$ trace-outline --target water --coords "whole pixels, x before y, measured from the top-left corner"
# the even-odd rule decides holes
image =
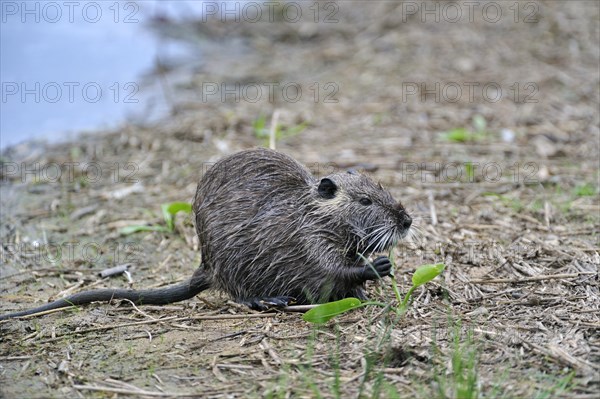
[[[168,108],[158,82],[150,73],[156,65],[157,57],[163,60],[188,56],[190,50],[177,43],[166,41],[153,33],[149,26],[157,17],[180,18],[200,15],[200,1],[163,2],[159,1],[125,2],[42,2],[1,1],[0,48],[0,79],[1,83],[0,114],[0,149],[31,139],[44,139],[50,141],[73,139],[78,132],[114,128],[126,121],[144,121],[164,115]]]

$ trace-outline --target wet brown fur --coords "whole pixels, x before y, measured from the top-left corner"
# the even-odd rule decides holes
[[[361,256],[368,256],[370,252],[386,250],[405,233],[402,224],[407,216],[402,206],[384,189],[365,175],[345,171],[325,177],[335,183],[337,190],[333,198],[323,198],[318,191],[320,182],[303,166],[287,155],[272,150],[256,149],[235,154],[220,161],[211,168],[199,185],[194,202],[194,210],[198,236],[202,244],[203,272],[213,287],[226,291],[238,301],[261,297],[288,296],[296,298],[299,303],[333,300],[349,296],[364,297],[362,286],[344,272],[363,263]],[[384,226],[381,234],[367,238],[371,228]],[[362,205],[359,200],[366,197],[374,203],[369,206]]]

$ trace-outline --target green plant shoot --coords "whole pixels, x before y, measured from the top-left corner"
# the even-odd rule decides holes
[[[321,324],[326,322],[338,315],[353,309],[364,306],[364,305],[358,298],[344,298],[344,299],[323,304],[311,309],[302,316],[304,320],[312,323]]]
[[[170,232],[174,230],[174,222],[175,216],[178,212],[182,211],[188,213],[192,213],[192,208],[190,203],[180,202],[174,202],[172,203],[162,204],[161,207],[164,219]]]
[[[356,298],[346,298],[341,300],[318,305],[307,312],[303,315],[303,319],[308,322],[320,324],[324,323],[337,316],[353,309],[370,305],[386,306],[378,302],[362,302]],[[399,306],[397,311],[402,314],[407,308],[413,291],[418,287],[432,280],[436,277],[441,274],[445,267],[444,264],[430,264],[419,267],[412,276],[412,286],[406,294],[402,302]],[[396,296],[399,300],[399,295],[394,279],[392,283]]]
[[[120,230],[120,234],[127,235],[142,231],[174,232],[174,227],[175,215],[179,212],[191,213],[192,209],[191,204],[182,202],[174,202],[172,203],[162,204],[161,209],[166,226],[158,225],[140,225],[126,226]]]
[[[412,277],[412,282],[413,284],[405,296],[400,308],[401,312],[405,311],[409,303],[409,301],[414,290],[418,287],[432,280],[440,274],[444,269],[446,265],[439,263],[441,264],[432,264],[424,265],[418,268],[415,272]]]

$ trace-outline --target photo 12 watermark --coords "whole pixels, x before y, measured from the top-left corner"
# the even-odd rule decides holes
[[[115,103],[136,104],[140,101],[137,97],[139,90],[138,84],[134,82],[113,82],[107,86],[100,83],[91,81],[87,82],[79,82],[75,81],[59,82],[55,81],[47,82],[30,82],[2,81],[0,98],[3,104],[12,102],[23,103],[73,103],[77,102],[92,103],[98,103],[104,99]]]
[[[316,103],[331,104],[339,103],[338,95],[340,90],[339,84],[335,82],[315,82],[303,83],[302,82],[258,82],[246,83],[202,82],[199,92],[196,93],[197,99],[204,103],[214,102],[227,103],[238,103],[242,102],[253,103],[257,103],[262,102],[271,104],[276,102],[295,103],[303,100]]]
[[[535,23],[539,21],[540,15],[540,4],[534,1],[416,1],[401,1],[399,7],[402,17],[402,23],[416,20],[422,23],[468,23],[481,22],[489,24],[494,24],[506,21],[517,23]]]
[[[516,242],[508,244],[502,244],[493,240],[479,240],[469,239],[462,241],[436,242],[429,242],[426,247],[421,245],[418,240],[408,239],[400,242],[394,258],[398,264],[420,264],[454,262],[459,262],[464,268],[473,265],[478,268],[482,263],[495,262],[502,262],[508,257],[516,257],[527,258],[536,255],[541,249],[541,244],[530,242]]]
[[[124,2],[120,1],[77,1],[0,1],[1,23],[46,23],[50,24],[65,23],[85,23],[96,24],[102,22],[108,22],[130,24],[140,23],[140,5],[133,1]]]
[[[46,163],[36,162],[30,162],[32,163],[7,161],[0,163],[0,182],[17,181],[24,183],[28,183],[71,184],[77,182],[82,183],[87,186],[91,184],[108,181],[115,183],[135,184],[140,181],[137,177],[139,170],[139,164],[132,162],[116,162],[108,163],[95,161],[87,162],[50,162]]]
[[[486,162],[474,161],[464,161],[462,162],[402,162],[397,169],[402,183],[462,183],[466,184],[489,183],[495,183],[503,181],[519,184],[536,184],[540,182],[539,178],[540,164],[530,161],[516,162],[508,164],[490,161]]]
[[[537,97],[539,90],[538,84],[534,82],[512,82],[508,84],[496,82],[479,82],[475,81],[451,82],[402,82],[401,87],[401,102],[406,103],[412,101],[442,103],[496,103],[504,99],[509,100],[515,103],[538,103],[539,101]]]
[[[212,21],[244,23],[255,23],[262,22],[277,23],[281,22],[290,23],[306,22],[321,23],[339,23],[338,15],[340,3],[332,1],[323,2],[311,1],[231,1],[203,1],[199,3],[201,10],[201,21],[204,22]]]
[[[78,262],[82,262],[93,265],[100,264],[111,264],[115,265],[125,263],[139,264],[143,259],[143,249],[137,242],[127,242],[110,245],[94,242],[84,242],[73,240],[72,241],[43,243],[38,242],[24,243],[1,243],[0,260],[4,263],[10,262],[11,259],[24,257],[37,264],[48,264],[53,265]]]

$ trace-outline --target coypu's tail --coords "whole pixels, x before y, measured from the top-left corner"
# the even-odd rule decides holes
[[[0,315],[0,320],[4,320],[17,317],[39,313],[50,310],[88,304],[92,302],[101,301],[107,302],[114,299],[126,299],[131,301],[137,305],[163,305],[189,299],[210,287],[210,283],[200,267],[189,280],[162,288],[142,290],[114,289],[104,289],[81,292],[55,301],[36,308],[8,314]]]

